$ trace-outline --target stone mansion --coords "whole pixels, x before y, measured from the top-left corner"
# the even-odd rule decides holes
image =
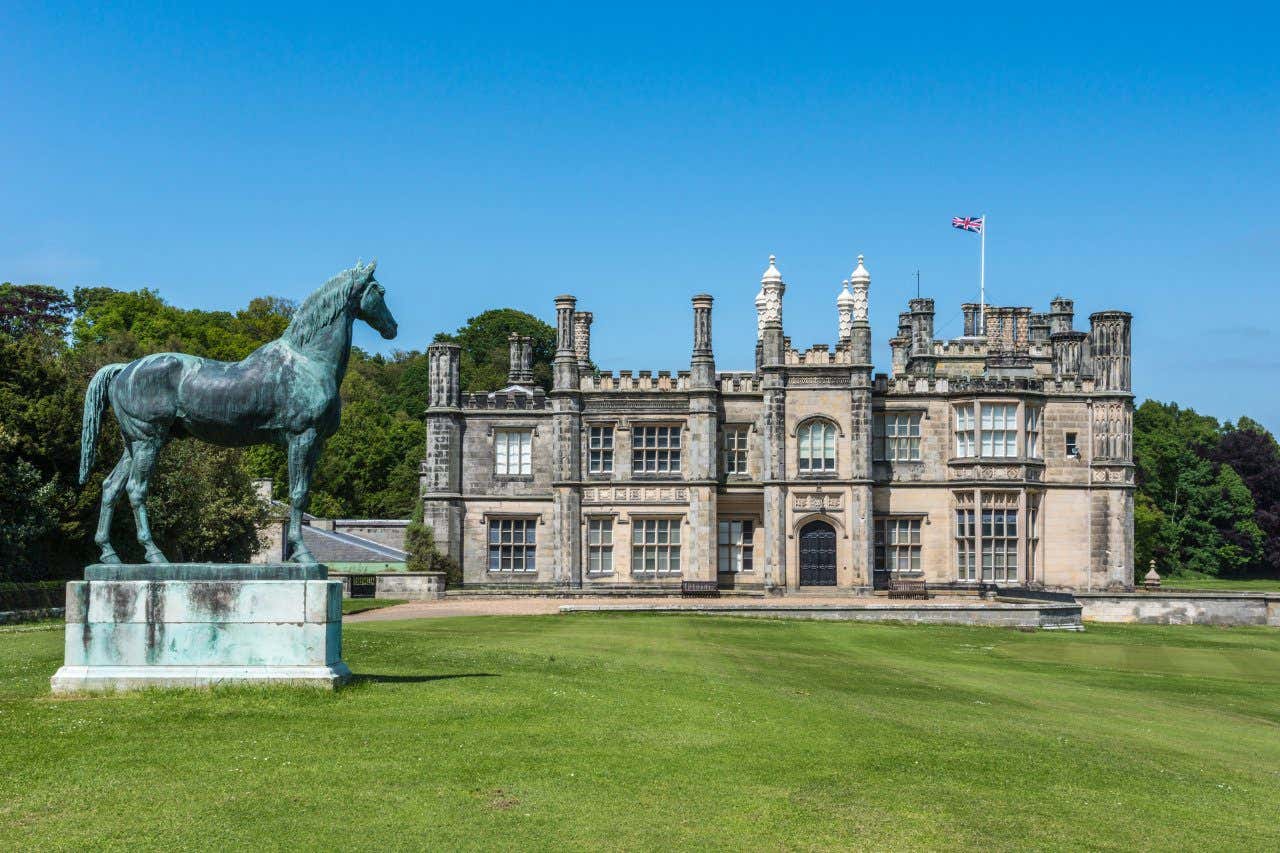
[[[572,295],[555,299],[557,343],[552,391],[533,386],[530,339],[512,336],[509,387],[488,393],[461,393],[458,345],[431,345],[427,444],[421,479],[426,518],[441,549],[461,561],[465,586],[507,585],[528,590],[678,587],[682,580],[718,581],[720,587],[781,593],[832,587],[851,592],[884,587],[892,573],[950,587],[987,584],[1084,590],[1132,585],[1134,480],[1132,460],[1131,315],[1120,310],[1093,313],[1087,331],[1075,331],[1072,300],[1055,298],[1045,314],[1028,308],[963,304],[963,336],[935,340],[933,299],[911,299],[891,342],[891,374],[873,373],[868,303],[870,276],[861,259],[836,299],[839,340],[795,350],[783,327],[784,280],[772,257],[756,299],[758,331],[753,372],[717,372],[711,341],[712,296],[692,297],[692,350],[689,370],[604,373],[591,366],[590,313],[578,311]]]

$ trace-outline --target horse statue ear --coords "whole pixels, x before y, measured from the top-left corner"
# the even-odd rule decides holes
[[[377,260],[375,257],[365,269],[365,272],[369,278],[372,278],[377,264]]]

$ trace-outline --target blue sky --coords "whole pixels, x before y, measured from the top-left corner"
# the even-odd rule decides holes
[[[1027,14],[1028,5],[913,5],[901,16],[874,6],[623,4],[420,5],[396,11],[304,5],[112,4],[107,8],[8,3],[0,11],[0,170],[0,280],[153,288],[184,307],[237,308],[259,293],[301,297],[337,270],[376,255],[406,350],[492,306],[513,306],[552,319],[552,296],[569,291],[594,315],[593,356],[603,369],[681,369],[689,363],[692,293],[713,293],[716,358],[721,369],[750,368],[754,338],[753,299],[770,252],[786,277],[785,327],[798,346],[835,339],[835,296],[860,252],[867,256],[878,369],[888,371],[887,341],[921,270],[923,294],[937,299],[939,334],[959,334],[959,304],[977,296],[977,238],[949,228],[951,215],[988,213],[988,301],[1045,308],[1054,294],[1074,296],[1082,327],[1091,311],[1115,307],[1133,311],[1137,395],[1175,400],[1227,419],[1245,412],[1280,430],[1280,344],[1273,319],[1280,307],[1280,54],[1273,42],[1280,15],[1266,7],[1073,5]],[[365,328],[356,343],[371,350],[391,348]]]

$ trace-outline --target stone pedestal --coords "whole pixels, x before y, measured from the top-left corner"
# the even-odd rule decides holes
[[[342,582],[328,580],[325,567],[284,564],[146,564],[142,565],[95,565],[87,567],[84,581],[68,582],[64,663],[50,681],[53,693],[126,690],[154,687],[199,687],[236,683],[286,683],[332,688],[346,681],[351,673],[341,658]]]

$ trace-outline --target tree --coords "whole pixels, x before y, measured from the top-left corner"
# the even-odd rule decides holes
[[[1242,417],[1233,428],[1229,423],[1210,455],[1212,460],[1231,469],[1238,474],[1250,494],[1255,506],[1254,521],[1265,540],[1261,557],[1256,567],[1257,571],[1270,577],[1280,578],[1280,446],[1270,432],[1250,418]]]
[[[1255,519],[1256,508],[1248,486],[1229,465],[1222,465],[1211,458],[1223,432],[1217,420],[1176,405],[1147,400],[1134,413],[1134,441],[1138,491],[1135,501],[1135,554],[1139,570],[1145,570],[1143,561],[1153,559],[1165,571],[1227,576],[1243,572],[1260,558],[1265,537]]]
[[[424,522],[422,501],[416,501],[417,507],[405,534],[405,548],[408,554],[406,564],[408,571],[440,571],[445,573],[447,585],[459,586],[462,582],[461,567],[457,560],[443,554],[436,548],[433,531]]]
[[[64,335],[71,315],[72,302],[65,292],[55,287],[35,284],[17,285],[6,282],[0,285],[0,335],[15,339],[34,334],[59,339]]]
[[[510,308],[488,310],[471,318],[453,334],[440,333],[434,338],[438,342],[458,343],[462,348],[460,363],[460,382],[462,390],[468,392],[491,391],[506,387],[509,364],[509,335],[513,332],[533,338],[533,370],[536,383],[548,391],[551,387],[551,361],[555,353],[556,333],[554,328],[530,314]]]

